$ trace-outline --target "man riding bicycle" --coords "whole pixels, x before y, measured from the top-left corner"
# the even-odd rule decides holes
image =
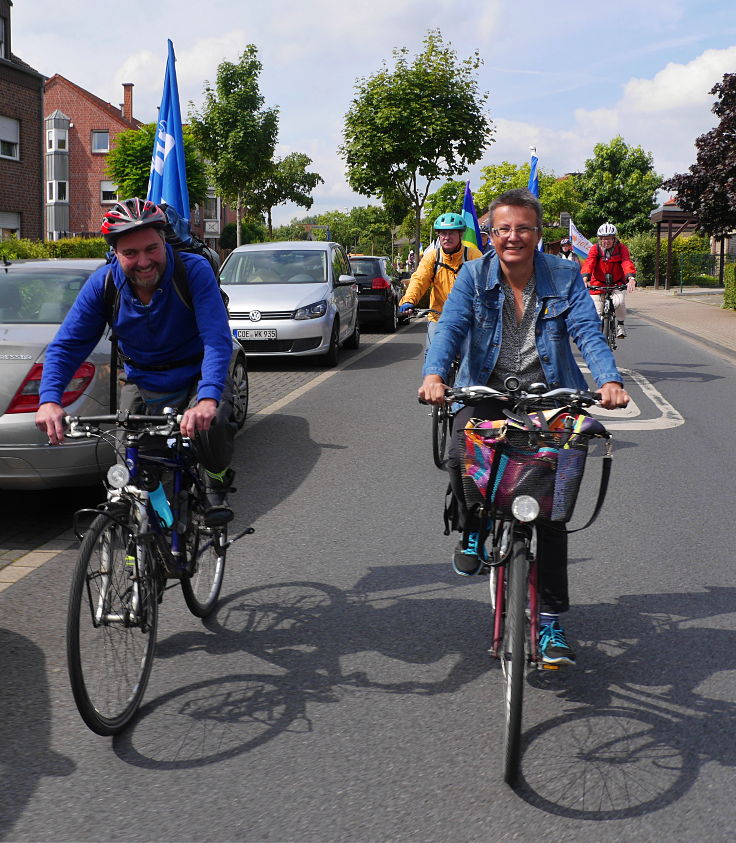
[[[563,259],[567,260],[580,265],[580,261],[573,249],[572,240],[568,237],[560,239],[560,246],[561,250],[558,256]]]
[[[40,402],[35,425],[47,435],[52,446],[64,441],[62,394],[74,372],[101,338],[109,320],[125,367],[118,407],[136,413],[160,413],[166,405],[183,412],[181,434],[194,440],[197,453],[206,475],[207,508],[204,519],[209,526],[221,526],[234,516],[225,498],[234,474],[229,466],[233,451],[236,428],[232,410],[232,383],[228,373],[233,348],[227,314],[212,267],[204,257],[182,251],[176,255],[183,265],[190,293],[191,307],[183,299],[174,281],[175,256],[163,233],[168,221],[163,211],[153,203],[135,197],[116,204],[104,216],[101,231],[114,255],[111,263],[96,270],[86,282],[46,352],[40,391]],[[115,306],[109,314],[106,295],[108,273],[115,287]]]
[[[466,227],[464,217],[455,213],[443,213],[435,219],[434,227],[437,237],[436,243],[425,251],[423,258],[411,278],[406,291],[400,302],[400,313],[407,314],[413,311],[427,290],[431,288],[429,308],[441,312],[458,274],[465,261],[482,257],[481,251],[472,245],[462,246],[462,236]],[[429,313],[428,318],[427,345],[431,343],[433,335],[440,313]]]
[[[617,323],[616,338],[626,338],[625,326],[626,303],[624,283],[628,292],[633,292],[636,284],[636,269],[626,245],[618,239],[616,226],[611,223],[604,223],[597,230],[598,241],[590,250],[581,270],[586,284],[590,290],[598,316],[602,317],[605,292],[602,288],[607,286],[606,275],[610,275],[613,283],[621,288],[613,291],[612,295]]]
[[[629,398],[611,352],[603,338],[597,317],[577,266],[536,250],[542,223],[541,203],[526,189],[514,189],[502,194],[490,206],[493,252],[462,267],[438,324],[424,364],[420,399],[439,405],[445,401],[446,378],[457,353],[462,355],[454,386],[485,385],[502,390],[507,376],[516,376],[525,391],[534,383],[544,383],[550,388],[587,389],[587,385],[573,355],[569,339],[575,340],[602,395],[601,406],[608,408],[625,407]],[[541,523],[538,528],[540,583],[540,652],[544,662],[552,664],[574,663],[575,656],[564,635],[558,615],[569,608],[567,573],[567,532]],[[479,523],[475,514],[467,508],[462,481],[462,462],[465,449],[464,428],[469,419],[504,419],[503,403],[491,398],[457,411],[447,465],[457,510],[455,528],[467,535],[467,544],[457,543],[452,564],[457,574],[468,576],[478,573],[487,559],[484,547],[479,546]]]

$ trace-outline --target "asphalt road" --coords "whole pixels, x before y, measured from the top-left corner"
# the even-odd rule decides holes
[[[237,526],[255,525],[256,533],[231,548],[220,609],[205,625],[189,615],[177,589],[168,593],[162,607],[157,658],[140,717],[127,732],[113,740],[93,736],[79,720],[66,679],[63,629],[73,552],[63,553],[0,595],[0,664],[4,685],[0,713],[0,837],[10,840],[538,841],[727,840],[736,834],[733,727],[736,717],[736,654],[731,424],[736,378],[733,366],[680,338],[633,318],[619,355],[636,405],[615,421],[617,449],[609,499],[596,526],[571,538],[571,610],[565,623],[578,651],[577,668],[552,676],[531,674],[527,686],[522,787],[514,793],[501,782],[502,697],[498,666],[489,660],[487,580],[457,578],[448,565],[454,538],[442,536],[441,513],[445,477],[432,465],[427,411],[415,403],[424,327],[416,323],[324,379],[301,372],[293,399],[251,426],[238,441]],[[592,504],[597,479],[592,464],[578,510],[580,522]]]

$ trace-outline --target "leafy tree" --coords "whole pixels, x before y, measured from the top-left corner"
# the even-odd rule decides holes
[[[570,214],[574,220],[578,220],[582,204],[582,200],[574,176],[564,176],[560,178],[553,177],[548,180],[544,175],[540,183],[540,200],[543,206],[545,220],[553,223],[559,220],[561,213],[565,212]]]
[[[264,109],[264,99],[260,92],[258,79],[262,68],[255,45],[249,44],[236,63],[224,61],[218,66],[215,88],[206,83],[204,91],[205,104],[198,110],[190,102],[190,118],[191,130],[199,148],[207,161],[208,174],[218,194],[235,207],[238,223],[250,184],[270,171],[278,128],[278,109]],[[240,226],[236,233],[240,245]]]
[[[718,125],[695,140],[696,161],[685,174],[677,174],[663,183],[664,188],[676,193],[679,207],[696,215],[702,230],[712,235],[724,235],[736,230],[736,143],[736,73],[724,74],[723,80],[715,85],[709,93],[718,97],[711,110],[721,119]]]
[[[384,208],[377,206],[366,207],[356,207],[347,212],[339,211],[331,211],[318,215],[316,219],[319,225],[328,226],[330,239],[341,244],[347,251],[368,254],[391,255],[392,227],[390,218]],[[313,232],[314,239],[327,240],[327,231],[323,229]]]
[[[267,238],[266,229],[262,221],[250,218],[246,218],[241,221],[241,244],[266,242]],[[222,250],[231,250],[236,247],[237,236],[235,223],[229,223],[223,227],[220,237],[219,245]]]
[[[312,216],[308,216],[300,219],[293,218],[289,224],[276,227],[268,240],[273,241],[292,241],[307,240],[309,236],[307,225],[316,223],[316,217]]]
[[[142,125],[139,129],[126,130],[116,135],[111,149],[107,157],[106,174],[114,184],[121,198],[128,198],[136,196],[143,198],[147,195],[156,127],[155,123]],[[204,164],[189,128],[184,126],[183,135],[188,190],[191,206],[203,202],[206,197],[208,188]]]
[[[481,63],[478,52],[460,61],[451,46],[444,44],[440,30],[430,30],[423,41],[423,51],[411,60],[407,48],[393,50],[394,64],[393,70],[384,62],[382,69],[373,76],[357,79],[356,95],[346,116],[340,152],[346,160],[348,181],[353,190],[363,195],[385,198],[399,192],[414,211],[415,237],[418,246],[422,208],[434,182],[461,174],[477,161],[492,140],[492,123],[483,110],[488,94],[479,91],[476,73]]]
[[[313,203],[311,192],[319,184],[324,182],[319,174],[307,172],[307,167],[313,162],[308,156],[302,153],[293,152],[282,159],[275,159],[268,170],[260,175],[250,183],[244,196],[245,203],[252,210],[266,215],[269,236],[273,235],[272,214],[273,207],[288,202],[310,209]]]
[[[430,227],[436,218],[441,214],[447,212],[460,213],[462,209],[465,189],[465,182],[461,181],[449,181],[433,193],[428,196],[424,205],[424,215]]]
[[[656,206],[655,193],[662,180],[654,171],[652,155],[641,148],[628,146],[621,136],[616,136],[608,144],[600,143],[595,146],[593,157],[586,161],[584,172],[575,178],[576,186],[582,199],[578,227],[589,232],[595,232],[600,225],[607,221],[616,224],[620,232],[625,236],[648,231],[651,225],[650,214]]]

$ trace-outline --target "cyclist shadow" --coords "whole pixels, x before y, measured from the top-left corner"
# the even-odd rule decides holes
[[[370,596],[364,589],[346,591],[318,582],[287,582],[246,589],[229,597],[207,623],[207,630],[178,633],[160,642],[157,654],[160,659],[199,651],[215,656],[237,656],[236,664],[253,662],[262,666],[258,673],[239,671],[180,688],[144,704],[136,721],[112,742],[115,752],[125,761],[138,766],[172,769],[198,767],[246,752],[280,734],[312,732],[311,708],[314,704],[339,702],[347,695],[364,692],[422,696],[452,693],[492,669],[492,662],[484,650],[488,611],[483,602],[456,598],[454,589],[441,582],[447,577],[445,565],[416,565],[411,595]],[[355,664],[364,653],[386,656],[385,675],[378,677],[363,669],[343,669],[342,661]],[[432,679],[407,679],[395,663],[425,666],[419,673]],[[392,589],[401,588],[393,577]]]
[[[28,638],[7,629],[0,629],[0,675],[2,679],[2,693],[0,697],[0,745],[3,749],[0,764],[0,839],[5,839],[45,776],[70,776],[75,770],[74,761],[50,750],[52,715],[44,652]]]
[[[736,632],[734,626],[735,588],[714,587],[699,593],[623,596],[616,603],[576,608],[576,631],[581,642],[576,669],[563,676],[556,674],[530,674],[530,683],[552,691],[575,706],[557,718],[539,723],[525,734],[520,796],[540,809],[561,816],[598,820],[635,817],[659,810],[683,797],[696,781],[702,765],[710,761],[736,768],[736,745],[723,737],[734,733],[736,718],[732,684],[736,663]],[[554,763],[555,774],[550,776],[550,763]]]

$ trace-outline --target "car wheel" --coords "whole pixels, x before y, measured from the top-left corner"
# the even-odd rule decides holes
[[[327,368],[331,368],[337,365],[338,359],[339,333],[339,325],[337,320],[335,320],[332,327],[329,347],[327,351],[323,356],[323,363]]]
[[[245,353],[239,352],[236,357],[231,369],[231,376],[233,383],[233,418],[237,426],[238,430],[242,428],[246,420],[249,398],[249,383]]]
[[[383,328],[386,333],[393,333],[397,330],[398,322],[398,313],[396,304],[392,303],[390,311],[384,320]]]
[[[359,320],[356,313],[355,327],[353,333],[344,341],[344,347],[350,349],[358,349],[360,344],[360,327]]]

